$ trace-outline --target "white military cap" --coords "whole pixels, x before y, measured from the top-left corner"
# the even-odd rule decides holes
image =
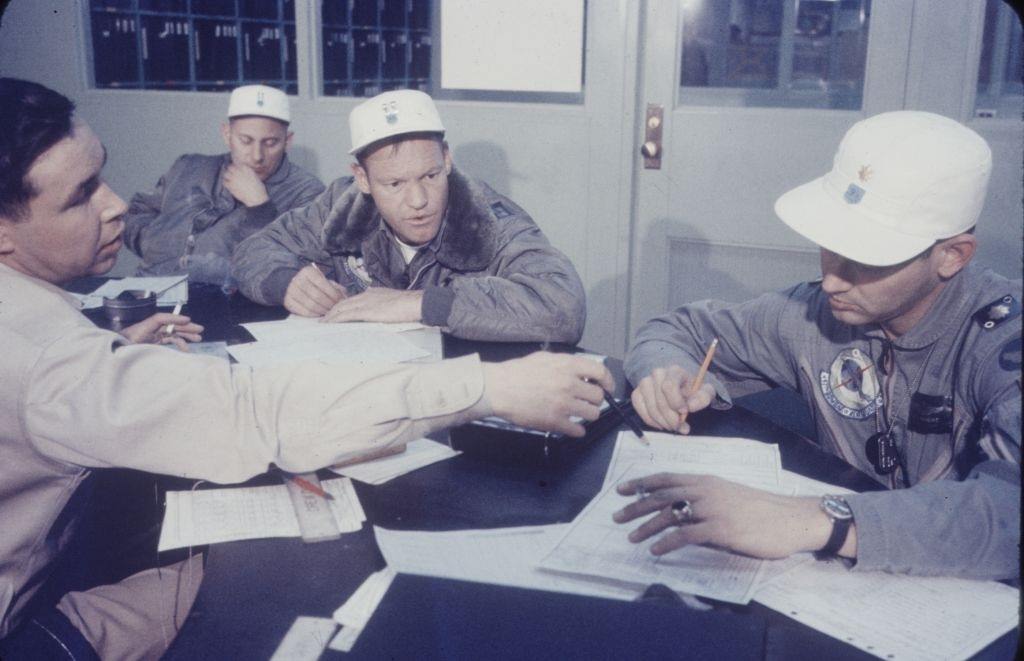
[[[264,116],[290,124],[290,117],[289,102],[286,94],[279,89],[263,85],[245,85],[232,90],[227,117],[232,118],[240,116]]]
[[[434,132],[443,134],[445,130],[436,107],[430,96],[423,92],[415,90],[397,90],[383,93],[363,102],[352,110],[349,117],[351,140],[350,154],[356,154],[371,144],[386,138],[409,133]]]

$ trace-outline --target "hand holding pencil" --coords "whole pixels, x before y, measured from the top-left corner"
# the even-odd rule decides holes
[[[709,406],[715,396],[714,388],[704,382],[705,376],[712,362],[718,342],[715,338],[708,346],[701,366],[695,376],[678,365],[671,365],[665,368],[656,368],[637,385],[632,395],[632,401],[637,412],[647,425],[655,428],[685,434],[689,433],[690,427],[686,420],[690,412],[701,410]]]

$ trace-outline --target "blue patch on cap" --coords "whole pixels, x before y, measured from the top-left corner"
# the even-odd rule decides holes
[[[855,184],[851,183],[844,194],[844,200],[850,204],[857,204],[862,200],[866,190]]]

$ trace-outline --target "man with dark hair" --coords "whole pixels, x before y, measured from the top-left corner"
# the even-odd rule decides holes
[[[728,408],[731,397],[776,386],[797,391],[810,407],[820,445],[876,478],[890,490],[817,499],[772,495],[709,476],[658,474],[619,485],[621,494],[649,494],[616,514],[617,522],[657,513],[629,536],[636,543],[667,530],[650,548],[659,555],[688,544],[706,544],[762,558],[776,558],[807,550],[856,559],[856,569],[997,579],[1019,578],[1021,398],[1021,284],[970,264],[978,242],[972,232],[983,205],[992,164],[991,150],[978,134],[951,119],[920,111],[882,113],[855,124],[843,138],[830,173],[780,196],[774,210],[785,223],[820,246],[822,279],[736,305],[708,301],[691,304],[647,323],[639,331],[626,360],[627,375],[636,386],[632,399],[643,420],[657,428],[687,433],[686,414],[710,406]],[[698,364],[714,337],[720,340],[706,382],[695,394],[690,390]]]
[[[613,385],[606,369],[584,358],[544,353],[502,363],[481,363],[476,355],[427,365],[333,367],[318,363],[263,370],[130,342],[120,335],[93,326],[58,284],[82,275],[103,273],[114,265],[120,244],[125,204],[101,178],[106,150],[87,125],[71,115],[73,106],[64,97],[35,83],[0,78],[0,163],[4,164],[0,238],[0,422],[0,658],[157,658],[167,648],[192,604],[202,575],[201,558],[136,574],[116,584],[73,593],[50,580],[52,569],[66,550],[80,516],[80,496],[93,468],[122,467],[228,483],[245,480],[275,465],[292,472],[305,472],[407,441],[443,427],[494,413],[523,425],[582,436],[579,418],[596,420],[604,389]]]
[[[311,205],[288,213],[238,246],[233,263],[240,290],[251,299],[267,305],[282,304],[295,314],[333,321],[421,322],[442,328],[459,337],[485,340],[578,342],[585,324],[585,294],[577,273],[565,255],[553,248],[527,213],[504,196],[454,168],[438,112],[430,96],[411,89],[383,93],[357,106],[350,115],[354,177],[339,178]]]
[[[168,275],[188,272],[190,280],[231,287],[230,257],[239,242],[264,227],[281,214],[310,202],[324,190],[322,183],[313,175],[291,162],[286,155],[293,138],[288,97],[282,90],[263,85],[246,85],[235,89],[230,96],[227,121],[221,127],[222,138],[229,149],[228,153],[216,156],[189,154],[179,157],[158,183],[155,191],[135,194],[125,216],[124,244],[143,260],[137,275]]]

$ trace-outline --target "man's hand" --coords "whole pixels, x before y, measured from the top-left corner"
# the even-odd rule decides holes
[[[238,165],[231,163],[225,169],[222,176],[222,183],[235,199],[248,207],[258,206],[268,201],[269,197],[264,183],[250,166]]]
[[[635,409],[645,423],[654,428],[686,434],[691,430],[686,420],[689,413],[701,410],[709,406],[716,393],[710,384],[704,383],[695,394],[689,394],[694,378],[680,366],[674,365],[667,368],[656,368],[633,389],[631,398]]]
[[[590,359],[564,354],[537,352],[524,358],[498,363],[484,363],[485,393],[496,414],[521,426],[580,437],[586,433],[581,423],[570,421],[570,415],[590,421],[597,419],[605,390],[611,391],[614,386],[612,378],[605,366]]]
[[[190,317],[168,313],[157,313],[139,322],[123,329],[119,332],[133,343],[164,344],[173,344],[183,351],[188,351],[186,342],[198,342],[202,340],[203,326],[191,322]],[[165,331],[170,324],[173,331],[169,334]]]
[[[399,290],[381,287],[372,287],[363,292],[340,301],[325,315],[324,322],[341,322],[360,321],[397,323],[404,322],[419,322],[422,318],[422,307],[423,291],[415,291]]]
[[[657,514],[629,533],[629,541],[638,543],[668,529],[649,549],[653,555],[662,555],[684,546],[694,544],[712,546],[759,558],[783,558],[798,552],[819,550],[828,540],[833,524],[821,509],[817,498],[780,496],[707,475],[660,473],[618,484],[617,491],[623,495],[648,494],[613,514],[614,522],[623,523],[653,513]],[[693,513],[691,522],[680,524],[671,510],[672,504],[682,500],[689,501]],[[856,531],[852,525],[847,541],[840,553],[850,558],[856,555]]]
[[[291,313],[306,317],[321,317],[331,310],[334,305],[346,297],[346,291],[338,283],[328,280],[314,265],[309,265],[298,271],[289,283],[284,298],[283,305]]]

